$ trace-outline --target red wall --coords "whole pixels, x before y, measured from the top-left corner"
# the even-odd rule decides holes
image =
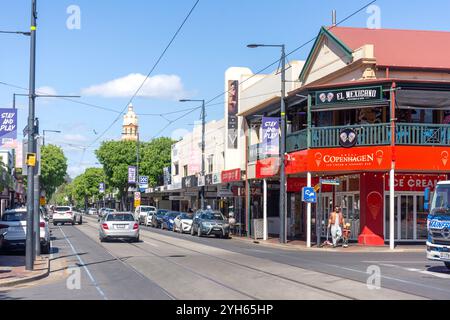
[[[360,219],[361,233],[358,238],[358,243],[366,245],[384,245],[383,225],[384,195],[384,179],[382,174],[370,173],[360,174],[360,213],[361,211]]]

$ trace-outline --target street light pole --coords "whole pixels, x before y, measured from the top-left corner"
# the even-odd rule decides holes
[[[202,140],[201,144],[202,156],[202,165],[201,174],[203,180],[205,177],[206,170],[205,169],[205,150],[206,122],[206,105],[205,100],[200,100],[182,99],[184,100],[180,100],[180,102],[202,102]],[[201,209],[204,210],[205,208],[205,188],[204,184],[201,188]]]
[[[36,22],[37,18],[36,5],[36,0],[32,0],[31,17],[31,21],[30,62],[29,94],[28,136],[28,153],[35,153],[35,130],[34,126],[35,118],[35,81],[36,59]],[[33,231],[34,219],[33,215],[34,211],[34,167],[28,164],[27,173],[27,227],[26,250],[26,270],[33,270],[34,264],[34,235]]]
[[[281,48],[281,96],[280,117],[281,119],[280,124],[281,128],[279,158],[280,156],[280,197],[279,201],[280,221],[280,237],[279,241],[282,243],[287,243],[287,222],[286,199],[286,184],[285,163],[286,143],[285,145],[286,133],[286,107],[285,103],[286,89],[286,59],[285,46],[284,44],[278,45],[250,44],[246,47],[250,48],[267,47],[277,47]]]

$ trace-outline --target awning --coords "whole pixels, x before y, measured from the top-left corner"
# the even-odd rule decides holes
[[[412,108],[429,109],[433,109],[450,110],[450,91],[418,90],[402,89],[397,91],[396,96],[396,100],[398,108],[402,108],[407,109]]]

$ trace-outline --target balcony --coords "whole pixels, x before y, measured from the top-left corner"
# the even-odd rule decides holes
[[[314,127],[310,129],[311,135],[311,148],[340,148],[339,136],[342,129],[352,129],[357,133],[358,137],[357,146],[390,145],[391,139],[391,127],[389,123],[381,124],[344,126],[328,127]],[[430,124],[418,124],[396,123],[396,145],[403,145],[450,146],[450,125]],[[308,129],[307,129],[290,134],[286,136],[286,149],[288,153],[307,149],[308,145],[307,140]]]

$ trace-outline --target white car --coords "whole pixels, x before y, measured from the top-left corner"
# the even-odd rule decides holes
[[[22,209],[8,210],[3,214],[1,224],[8,226],[6,234],[4,238],[4,247],[7,249],[11,249],[24,248],[26,244],[27,220],[27,209]],[[45,254],[49,254],[51,249],[51,245],[50,234],[48,223],[44,218],[42,210],[40,213],[40,237],[41,253]]]
[[[77,223],[81,225],[82,223],[82,214],[72,209],[72,207],[68,206],[58,206],[60,207],[55,207],[53,215],[53,225],[55,226],[59,223],[64,224],[69,223],[73,225]]]
[[[97,209],[95,208],[90,208],[88,211],[88,215],[97,215]]]
[[[152,221],[151,220],[151,218],[152,217],[148,218],[148,214],[149,212],[156,213],[156,208],[152,206],[138,206],[135,210],[135,219],[138,220],[139,224],[143,224],[147,225],[145,221],[148,220]]]
[[[109,239],[130,239],[135,242],[139,242],[139,224],[134,218],[133,214],[128,212],[110,212],[103,218],[100,224],[99,229],[99,237],[101,242],[104,242]]]
[[[193,214],[183,213],[179,215],[174,219],[173,230],[174,232],[185,233],[190,233],[191,231],[193,219]]]

